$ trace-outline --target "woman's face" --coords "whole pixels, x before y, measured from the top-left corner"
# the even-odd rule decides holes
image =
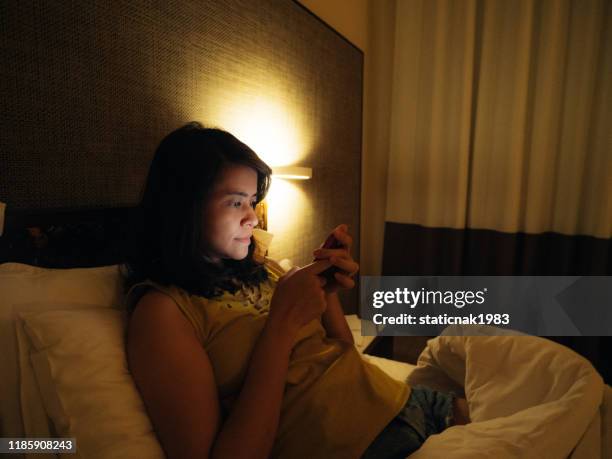
[[[202,228],[203,246],[207,257],[214,263],[219,263],[221,259],[228,259],[240,260],[247,256],[253,230],[258,222],[254,209],[256,200],[257,186],[257,174],[255,170],[249,167],[240,165],[229,165],[223,169],[205,205],[203,216]]]

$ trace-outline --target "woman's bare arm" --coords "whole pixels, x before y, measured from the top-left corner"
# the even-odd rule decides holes
[[[172,459],[233,458],[267,458],[271,451],[278,427],[289,359],[294,339],[300,327],[320,316],[325,308],[325,298],[318,274],[332,265],[326,261],[319,261],[283,277],[277,284],[266,324],[254,348],[242,389],[227,420],[221,424],[219,400],[212,365],[193,328],[170,297],[160,292],[149,292],[139,302],[130,320],[127,347],[130,370],[143,398],[150,417],[167,456]]]
[[[327,307],[322,316],[322,323],[327,333],[327,337],[335,338],[346,342],[350,344],[354,344],[354,338],[346,320],[342,306],[337,293],[326,293]]]
[[[327,308],[322,317],[322,324],[326,330],[328,337],[335,338],[346,342],[350,344],[354,344],[354,339],[346,320],[342,306],[337,293],[339,289],[350,289],[354,287],[355,283],[352,278],[359,269],[359,265],[353,260],[351,254],[352,238],[348,233],[348,225],[342,223],[332,231],[333,236],[335,239],[335,248],[325,248],[325,245],[317,249],[313,253],[316,259],[328,259],[337,268],[333,279],[328,279],[325,287],[326,293]]]
[[[277,428],[291,345],[288,339],[282,340],[282,332],[272,339],[273,330],[265,329],[256,345],[243,389],[236,403],[236,409],[221,427],[219,401],[212,367],[208,357],[197,338],[193,328],[169,297],[159,292],[150,292],[141,299],[130,321],[128,344],[128,354],[130,370],[141,393],[158,436],[168,458],[199,459],[211,457],[240,458],[267,457],[272,446]]]
[[[130,371],[141,394],[160,442],[168,458],[206,458],[219,428],[220,420],[220,410],[211,362],[199,343],[192,325],[185,319],[172,299],[160,292],[153,291],[146,294],[138,303],[129,323],[127,345],[127,352]]]

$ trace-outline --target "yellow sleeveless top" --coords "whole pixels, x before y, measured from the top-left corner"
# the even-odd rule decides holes
[[[277,434],[270,457],[287,459],[338,458],[359,458],[378,434],[402,408],[408,399],[410,389],[406,384],[392,378],[377,367],[364,361],[354,346],[339,340],[327,338],[320,320],[314,320],[302,328],[296,337],[291,355]],[[174,286],[167,287],[148,281],[134,285],[127,294],[127,301],[140,299],[144,288],[154,288],[170,296],[193,326],[202,345],[211,361],[224,415],[230,412],[246,375],[251,353],[264,326],[269,310],[270,302],[279,273],[266,264],[270,279],[254,288],[244,287],[234,294],[227,292],[213,299],[192,295]]]

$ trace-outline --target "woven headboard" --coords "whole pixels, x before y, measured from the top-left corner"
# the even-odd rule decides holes
[[[297,212],[290,202],[282,229],[275,229],[273,218],[268,229],[276,235],[270,252],[274,258],[290,258],[294,264],[305,264],[333,226],[348,222],[355,240],[354,257],[359,255],[362,86],[363,53],[296,2],[289,0],[231,0],[142,2],[40,2],[26,1],[0,3],[1,56],[0,77],[0,201],[7,203],[5,236],[0,237],[0,262],[15,254],[16,234],[25,227],[62,224],[68,219],[72,229],[84,241],[97,241],[94,251],[107,247],[98,258],[87,262],[83,257],[64,256],[62,265],[105,264],[121,256],[121,248],[83,234],[91,230],[101,238],[121,238],[121,229],[103,229],[105,224],[129,221],[130,209],[138,204],[152,155],[162,136],[192,119],[229,130],[255,149],[271,165],[299,165],[313,168],[313,179],[290,184],[303,202]],[[81,218],[91,227],[85,231]],[[354,293],[349,302],[356,303]]]

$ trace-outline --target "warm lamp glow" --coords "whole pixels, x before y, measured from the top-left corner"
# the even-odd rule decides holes
[[[252,100],[244,96],[235,102],[229,101],[226,110],[219,115],[222,128],[227,130],[249,146],[271,167],[282,166],[299,163],[305,153],[304,144],[296,118],[285,106],[277,102],[272,98],[259,97]]]
[[[206,117],[212,125],[228,131],[250,147],[273,169],[273,179],[264,204],[258,205],[259,217],[262,227],[275,235],[268,256],[278,259],[286,258],[294,250],[296,235],[303,232],[307,220],[311,219],[312,213],[311,203],[298,184],[293,179],[303,179],[312,178],[312,168],[291,166],[297,164],[304,164],[307,155],[312,149],[312,137],[306,134],[310,131],[305,128],[305,119],[301,102],[293,93],[293,88],[284,86],[271,75],[261,75],[261,83],[256,94],[251,90],[245,92],[242,86],[224,88],[223,104],[206,106]]]
[[[312,168],[304,167],[300,167],[295,166],[291,167],[273,167],[273,177],[287,179],[306,180],[312,178]]]
[[[267,230],[274,234],[274,241],[271,246],[269,256],[276,259],[286,258],[289,255],[282,250],[293,245],[297,234],[302,234],[304,230],[304,220],[312,217],[312,209],[308,198],[296,182],[288,180],[273,180],[270,189],[266,198],[268,202],[267,215]]]

